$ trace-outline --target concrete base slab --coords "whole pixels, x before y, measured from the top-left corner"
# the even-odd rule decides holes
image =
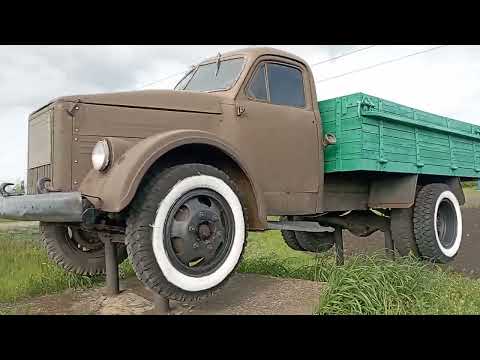
[[[170,301],[171,309],[169,314],[175,315],[312,315],[318,304],[322,289],[325,285],[323,283],[293,279],[283,279],[252,274],[235,274],[221,291],[201,302],[189,304],[182,304],[174,301]],[[32,314],[127,315],[151,315],[156,314],[153,302],[153,294],[140,283],[135,277],[121,282],[121,293],[116,296],[108,296],[104,288],[98,288],[85,291],[74,291],[70,290],[62,294],[49,295],[31,299],[15,306],[15,314]]]

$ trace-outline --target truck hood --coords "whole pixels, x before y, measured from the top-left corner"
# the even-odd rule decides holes
[[[54,102],[61,101],[77,102],[111,106],[117,106],[158,109],[206,113],[221,114],[222,112],[221,104],[223,97],[218,94],[181,91],[165,90],[145,90],[143,91],[123,92],[86,95],[69,96],[56,99]]]

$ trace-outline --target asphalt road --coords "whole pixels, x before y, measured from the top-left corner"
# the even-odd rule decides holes
[[[468,208],[464,207],[462,211],[463,219],[463,232],[462,243],[458,254],[454,261],[449,264],[453,269],[471,277],[480,278],[480,208]],[[345,255],[357,253],[370,253],[384,249],[384,240],[383,233],[378,232],[366,238],[359,238],[354,236],[347,231],[344,231],[344,241]]]

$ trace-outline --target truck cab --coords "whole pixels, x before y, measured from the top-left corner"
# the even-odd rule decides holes
[[[304,60],[292,54],[272,48],[250,48],[214,56],[193,67],[172,90],[154,90],[59,97],[30,115],[29,127],[27,194],[11,193],[5,183],[1,188],[0,217],[40,221],[42,238],[52,259],[67,270],[82,274],[94,275],[105,271],[104,243],[112,239],[119,244],[117,255],[120,262],[129,257],[140,280],[158,294],[177,300],[197,299],[211,294],[225,283],[240,262],[248,231],[280,230],[287,245],[298,251],[321,252],[329,250],[335,242],[334,233],[346,229],[362,238],[380,230],[393,239],[396,249],[403,255],[413,254],[422,258],[448,263],[456,255],[461,239],[461,205],[464,200],[459,176],[378,170],[333,171],[326,173],[325,153],[329,151],[341,156],[337,138],[342,132],[340,114],[334,131],[325,131],[311,69]],[[363,130],[364,118],[361,114],[362,101],[358,101],[358,117]],[[413,219],[424,219],[422,234]],[[269,221],[269,216],[279,216],[279,221]],[[438,216],[427,218],[431,210]]]

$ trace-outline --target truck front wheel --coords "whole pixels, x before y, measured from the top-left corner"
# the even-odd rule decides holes
[[[440,263],[447,263],[454,259],[458,252],[462,238],[462,218],[460,206],[457,198],[447,185],[437,183],[424,186],[419,192],[416,198],[413,215],[413,227],[418,248],[421,255],[425,258],[432,261]]]
[[[42,241],[46,249],[49,258],[58,265],[67,271],[82,275],[92,275],[103,274],[106,270],[104,254],[104,246],[95,232],[87,232],[80,230],[78,226],[72,226],[61,223],[46,223],[40,222],[40,232]],[[117,260],[120,264],[128,257],[125,245],[119,245],[117,248]]]
[[[193,301],[209,295],[222,286],[235,270],[240,261],[246,242],[246,211],[235,183],[223,172],[211,166],[200,164],[187,164],[176,166],[150,176],[139,190],[131,206],[127,223],[126,240],[128,253],[138,278],[150,289],[167,298],[179,301]]]

